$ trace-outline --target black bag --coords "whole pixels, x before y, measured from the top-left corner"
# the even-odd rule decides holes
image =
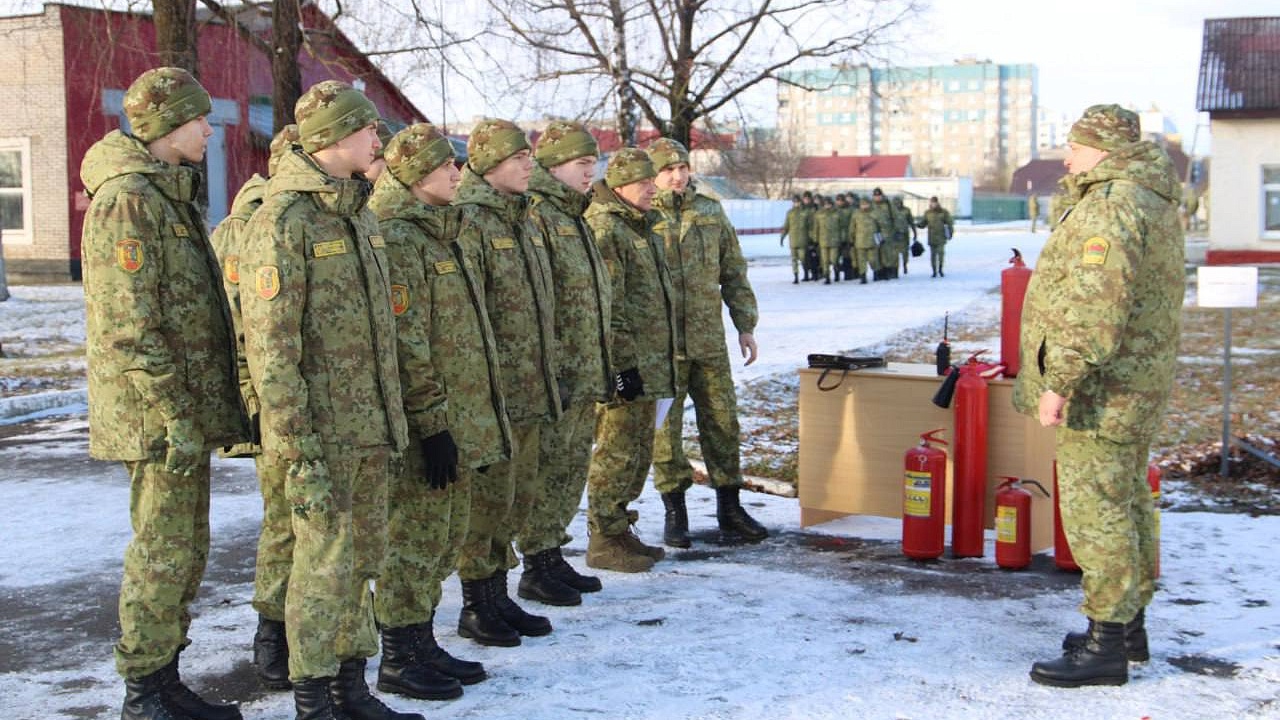
[[[919,257],[924,254],[925,249],[922,243],[917,240],[913,240],[911,244],[910,251],[912,257]]]
[[[886,362],[883,357],[867,356],[848,356],[825,354],[808,354],[808,367],[814,369],[820,368],[824,370],[817,380],[817,386],[819,390],[826,391],[834,390],[840,386],[850,370],[873,368],[886,366]],[[841,375],[834,385],[826,386],[824,382],[831,370],[841,370]]]

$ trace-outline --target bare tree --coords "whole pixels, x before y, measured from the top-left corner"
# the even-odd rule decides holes
[[[608,82],[604,90],[617,110],[619,132],[625,137],[634,134],[631,105],[659,132],[688,144],[696,123],[739,101],[743,94],[770,80],[795,85],[805,82],[786,72],[796,66],[865,62],[883,48],[896,26],[917,12],[917,0],[572,0],[488,0],[500,21],[499,32],[535,55],[527,73],[512,73],[520,83],[576,83],[583,97],[598,97],[600,79]]]
[[[195,0],[153,0],[153,19],[155,27],[157,52],[162,65],[183,68],[198,77],[197,57]]]
[[[744,140],[733,149],[722,155],[724,173],[734,184],[757,195],[772,199],[784,199],[790,194],[796,172],[805,153],[795,142],[792,134],[773,129],[760,128],[746,132]]]

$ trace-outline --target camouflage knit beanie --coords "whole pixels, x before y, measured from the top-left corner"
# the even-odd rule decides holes
[[[682,163],[689,164],[689,153],[686,147],[676,140],[669,138],[661,138],[648,145],[648,154],[656,171],[660,171],[672,165]]]
[[[299,138],[298,126],[290,123],[280,130],[273,138],[269,146],[268,175],[275,175],[279,163],[289,151],[290,147],[298,142]]]
[[[609,188],[616,188],[636,182],[656,177],[654,166],[647,153],[636,148],[624,148],[614,153],[607,165],[605,176],[606,183]]]
[[[384,159],[385,150],[387,146],[394,134],[386,122],[382,120],[378,120],[376,127],[376,132],[380,144],[378,149],[375,153],[375,158]]]
[[[527,137],[523,131],[510,121],[497,119],[484,119],[472,131],[468,140],[468,164],[474,172],[482,176],[492,170],[505,160],[520,151],[531,149]]]
[[[301,96],[295,106],[295,117],[299,126],[300,142],[304,150],[309,153],[325,148],[378,121],[379,117],[376,107],[362,92],[343,82],[328,80],[314,85]]]
[[[569,121],[555,121],[550,124],[537,140],[534,157],[545,168],[551,168],[582,157],[597,156],[599,152],[596,140],[582,124]]]
[[[123,107],[134,137],[147,144],[162,137],[188,122],[199,117],[208,115],[211,110],[211,100],[209,94],[187,70],[173,67],[161,67],[146,71],[135,80],[126,91],[123,102]]]
[[[1083,115],[1071,128],[1067,138],[1069,142],[1087,146],[1106,151],[1140,140],[1140,124],[1138,115],[1115,104],[1092,105],[1085,110]]]
[[[387,145],[384,154],[388,170],[398,181],[407,186],[411,186],[447,162],[452,161],[454,157],[452,145],[436,127],[427,123],[419,123],[409,126],[395,135]]]

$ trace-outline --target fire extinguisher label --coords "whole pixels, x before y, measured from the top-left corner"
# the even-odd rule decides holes
[[[1009,506],[998,506],[996,510],[995,524],[997,533],[997,542],[1006,543],[1017,543],[1017,508]]]
[[[904,503],[904,515],[916,517],[929,517],[931,509],[932,489],[932,479],[931,474],[908,470],[905,474]]]

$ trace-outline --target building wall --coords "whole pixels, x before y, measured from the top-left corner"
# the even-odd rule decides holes
[[[21,148],[25,156],[24,182],[30,190],[24,194],[25,215],[30,221],[23,231],[7,230],[3,236],[4,252],[9,279],[16,281],[34,277],[66,279],[68,275],[69,219],[65,199],[68,193],[64,81],[63,44],[59,13],[57,7],[47,6],[42,14],[0,18],[0,66],[5,69],[0,74],[0,149]]]
[[[1264,208],[1263,165],[1280,169],[1280,117],[1265,119],[1211,119],[1211,130],[1213,141],[1213,175],[1209,194],[1210,254],[1229,251],[1248,251],[1267,254],[1270,258],[1254,257],[1255,261],[1280,262],[1280,232],[1264,233]]]
[[[968,175],[978,183],[1006,184],[1012,171],[1036,156],[1037,139],[1038,73],[1034,65],[1002,65],[986,62],[964,62],[953,65],[883,69],[849,68],[792,72],[790,80],[819,90],[809,90],[781,83],[778,92],[778,127],[791,133],[806,155],[828,155],[834,151],[848,155],[910,154],[913,167],[923,175]]]

